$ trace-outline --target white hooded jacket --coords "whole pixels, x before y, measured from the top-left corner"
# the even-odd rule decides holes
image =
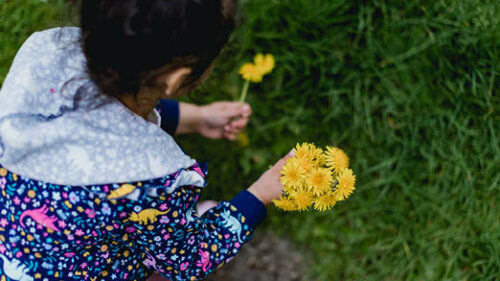
[[[195,172],[183,171],[197,162],[184,153],[169,134],[159,128],[159,114],[150,114],[155,123],[143,119],[129,110],[116,99],[100,94],[96,86],[87,75],[85,57],[82,52],[79,41],[81,32],[79,28],[65,27],[38,32],[29,37],[18,52],[9,72],[0,91],[0,164],[9,170],[22,176],[55,184],[72,185],[87,185],[147,180],[162,177],[183,170],[176,185],[189,185],[204,186],[204,179]]]

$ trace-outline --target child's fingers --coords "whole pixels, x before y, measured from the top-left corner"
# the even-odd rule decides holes
[[[220,105],[220,109],[225,116],[230,117],[236,118],[241,117],[246,117],[250,116],[252,111],[251,110],[250,106],[247,104],[242,104],[238,102],[221,102]]]
[[[242,130],[235,128],[229,124],[224,126],[224,133],[236,134]]]
[[[286,163],[286,161],[294,156],[294,153],[293,148],[289,153],[279,160],[275,165],[276,168],[280,170],[282,169],[282,168]]]
[[[225,108],[224,112],[225,116],[232,118],[236,120],[243,118],[248,118],[252,113],[252,111],[250,105],[245,103],[243,105],[238,102],[227,102],[229,103],[225,103]]]
[[[240,107],[240,115],[243,117],[248,119],[248,117],[252,114],[252,110],[249,104],[245,103],[244,105]]]
[[[232,122],[224,126],[224,132],[237,134],[238,133],[242,131],[246,126],[247,125],[249,120],[247,118],[243,118]]]
[[[293,148],[290,152],[281,159],[283,163],[283,166],[286,162],[286,161],[294,156],[294,151]]]
[[[226,132],[223,134],[224,138],[225,138],[229,140],[233,141],[237,139],[237,135],[236,133],[232,133]]]
[[[211,109],[212,115],[222,117],[222,118],[233,119],[239,118],[241,114],[240,111],[241,111],[241,107],[240,103],[236,102],[230,102],[224,101],[222,102],[217,102],[210,105],[209,105]]]
[[[229,123],[230,129],[231,129],[239,131],[244,128],[245,128],[249,120],[248,118],[240,118],[238,119],[233,121]]]

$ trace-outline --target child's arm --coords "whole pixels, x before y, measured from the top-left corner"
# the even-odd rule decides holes
[[[159,101],[157,108],[159,110],[161,118],[161,128],[168,133],[173,136],[176,132],[179,124],[179,101],[164,99]]]
[[[251,237],[254,230],[259,223],[266,215],[265,205],[281,195],[282,187],[279,181],[279,173],[287,158],[284,158],[264,174],[247,190],[240,193],[230,201],[220,202],[218,206],[209,210],[201,217],[193,216],[194,207],[187,202],[195,200],[200,190],[193,187],[182,187],[173,192],[164,204],[169,204],[168,209],[164,208],[166,214],[139,229],[136,222],[133,226],[137,229],[133,239],[136,250],[145,254],[146,263],[163,275],[173,280],[200,280],[204,278],[211,272],[231,259]],[[151,200],[142,206],[142,210],[158,208],[156,200]]]
[[[197,133],[209,138],[224,138],[232,140],[236,139],[238,133],[244,129],[248,122],[251,112],[251,107],[247,104],[242,105],[237,102],[216,102],[202,106],[168,100],[160,100],[160,107],[162,119],[162,128],[172,135],[177,134]]]

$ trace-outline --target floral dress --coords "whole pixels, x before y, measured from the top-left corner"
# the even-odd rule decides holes
[[[154,269],[172,280],[199,280],[229,260],[250,238],[255,227],[265,215],[265,207],[252,195],[245,190],[230,201],[222,202],[199,218],[194,210],[203,187],[185,186],[170,189],[179,173],[148,181],[116,184],[88,186],[62,186],[29,179],[0,168],[0,255],[1,261],[0,272],[1,280],[145,280]],[[196,163],[190,169],[205,176],[205,169]],[[140,192],[135,201],[123,197],[136,190]],[[156,191],[154,196],[150,196],[152,190]]]

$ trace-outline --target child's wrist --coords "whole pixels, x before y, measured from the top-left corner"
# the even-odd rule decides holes
[[[246,190],[249,191],[251,193],[260,201],[265,205],[266,205],[270,204],[272,200],[270,200],[265,196],[264,195],[255,184],[251,186]]]
[[[252,193],[247,190],[239,192],[230,202],[231,204],[244,215],[246,219],[245,222],[253,229],[266,217],[267,211],[265,205]]]
[[[192,104],[179,102],[179,112],[180,110],[179,125],[177,131],[178,134],[198,133],[203,118],[202,115],[202,107]]]

